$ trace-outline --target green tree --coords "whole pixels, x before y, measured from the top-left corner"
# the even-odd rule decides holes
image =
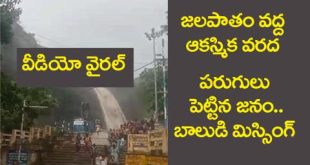
[[[150,115],[154,112],[155,108],[154,81],[154,72],[152,68],[150,69],[146,69],[142,72],[140,74],[139,78],[136,79],[136,91],[138,96],[142,102],[144,107]],[[163,72],[162,67],[157,67],[157,82],[158,102],[158,111],[160,115],[160,119],[163,119],[164,105],[163,84],[164,86],[163,79]],[[168,89],[167,86],[167,70],[166,73],[165,79],[166,85],[166,89]]]
[[[16,5],[20,3],[20,0],[0,0],[0,2],[1,8],[0,6],[1,14],[0,22],[1,30],[1,43],[6,44],[10,42],[13,35],[12,29],[11,27],[12,23],[18,21],[21,13],[21,9],[20,8],[16,8]]]
[[[19,87],[17,85],[14,81],[12,81],[5,75],[1,72],[1,98],[0,96],[1,102],[1,131],[6,132],[11,132],[12,129],[19,129],[20,127],[22,112],[23,101],[27,99],[27,104],[32,105],[37,105],[48,106],[50,109],[57,105],[57,101],[51,94],[47,89],[41,88]],[[25,121],[25,128],[27,129],[33,124],[33,120],[37,118],[42,111],[42,110],[26,108],[25,111],[26,116]],[[46,113],[46,110],[43,110],[43,113]]]

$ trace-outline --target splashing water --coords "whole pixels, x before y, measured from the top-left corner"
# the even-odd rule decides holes
[[[104,88],[93,88],[95,93],[96,94],[101,108],[103,113],[107,129],[114,129],[119,128],[121,124],[123,124],[128,121],[127,120],[118,102],[115,98],[111,92]]]

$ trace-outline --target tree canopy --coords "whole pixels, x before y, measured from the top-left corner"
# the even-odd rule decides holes
[[[146,69],[142,72],[141,73],[139,77],[136,81],[136,91],[144,106],[144,109],[146,109],[150,115],[154,112],[155,108],[155,104],[154,77],[154,72],[153,68],[149,68],[151,69]],[[163,71],[161,67],[156,67],[157,73],[157,83],[158,103],[158,110],[159,114],[163,114],[164,110],[164,100],[163,89],[164,85],[163,80]],[[166,84],[166,90],[167,88],[167,70],[166,72],[165,80]],[[161,115],[160,119],[162,119],[163,115]]]
[[[1,44],[7,44],[10,42],[13,35],[12,29],[11,27],[12,23],[18,21],[21,13],[21,9],[16,7],[16,5],[20,3],[20,0],[0,0],[1,20],[0,18],[1,34]]]
[[[10,80],[7,76],[1,73],[1,98],[0,96],[1,102],[1,131],[5,132],[9,132],[13,129],[19,129],[21,121],[23,101],[26,100],[28,105],[32,105],[49,106],[48,110],[52,109],[53,107],[57,105],[57,101],[51,94],[47,89],[41,88],[19,87],[15,82]],[[30,108],[25,108],[25,113],[27,117],[25,119],[25,128],[30,127],[33,123],[34,119],[38,117],[41,112],[46,113],[46,110],[42,110]]]

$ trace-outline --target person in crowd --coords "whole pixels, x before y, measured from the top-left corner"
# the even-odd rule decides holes
[[[75,141],[76,148],[76,152],[79,152],[81,147],[81,139],[82,139],[79,133],[78,133],[76,137],[76,143]]]
[[[97,155],[95,159],[95,165],[101,165],[102,156],[101,155]]]
[[[116,144],[113,144],[110,151],[112,160],[113,160],[112,163],[114,163],[118,164],[118,151],[119,151],[117,147],[116,148]]]
[[[114,155],[110,155],[108,160],[108,164],[111,165],[118,165],[118,163],[117,163],[115,158]]]
[[[109,137],[109,141],[112,146],[110,150],[111,155],[109,159],[109,165],[112,164],[116,164],[119,162],[118,157],[119,159],[119,154],[123,152],[126,152],[126,145],[128,138],[128,134],[146,134],[150,131],[154,130],[155,128],[155,120],[153,119],[146,119],[139,121],[137,120],[129,121],[123,124],[117,129],[109,129],[108,133]]]
[[[101,126],[98,122],[96,125],[96,130],[98,137],[99,135],[99,133],[101,129]]]
[[[69,132],[70,134],[71,130],[71,123],[69,121],[67,124],[67,132]]]
[[[90,138],[89,134],[86,134],[84,138],[85,148],[87,151],[91,151],[90,150],[92,143],[91,136]]]
[[[18,160],[14,160],[12,164],[13,165],[19,165],[20,164]]]
[[[61,132],[63,135],[64,131],[64,125],[65,127],[64,122],[63,120],[61,127]]]
[[[108,165],[108,157],[104,155],[103,154],[100,161],[100,165]]]
[[[95,143],[91,145],[91,147],[90,154],[92,158],[95,158],[96,156],[96,149],[97,147]]]

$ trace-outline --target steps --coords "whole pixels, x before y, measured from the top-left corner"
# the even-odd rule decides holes
[[[121,165],[125,165],[126,161],[126,153],[124,152],[120,154],[119,157],[119,164]]]
[[[83,148],[85,147],[81,147],[81,151],[77,152],[76,151],[75,145],[72,139],[72,137],[65,139],[60,139],[62,140],[61,144],[65,144],[62,147],[60,146],[52,151],[53,152],[48,152],[46,156],[43,160],[43,164],[46,165],[91,165],[91,160],[90,153]],[[103,132],[99,132],[99,134],[95,133],[91,134],[91,138],[94,145],[95,143],[98,148],[106,146],[109,146],[108,133],[104,131]]]
[[[45,165],[91,165],[91,160],[89,152],[85,151],[85,149],[83,148],[81,148],[80,152],[76,152],[75,144],[69,143],[71,144],[66,144],[66,145],[60,148],[56,149],[54,149],[54,151],[48,153],[46,158],[43,160],[44,164]]]

